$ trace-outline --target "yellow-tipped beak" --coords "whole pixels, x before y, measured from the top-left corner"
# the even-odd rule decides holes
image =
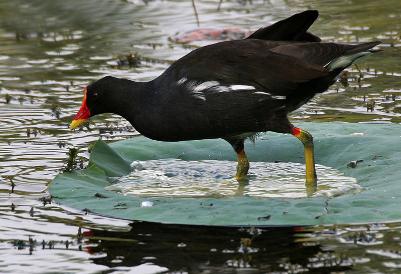
[[[71,130],[76,128],[80,126],[86,122],[90,117],[91,116],[90,113],[89,109],[86,103],[87,91],[86,87],[84,90],[84,96],[81,107],[80,108],[78,112],[74,117],[70,125],[70,128]]]
[[[85,123],[88,119],[75,119],[71,122],[70,127],[71,131],[73,129],[75,129]]]

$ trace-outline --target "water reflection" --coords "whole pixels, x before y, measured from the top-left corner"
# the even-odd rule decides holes
[[[94,263],[110,266],[134,266],[147,263],[167,268],[170,272],[189,273],[253,273],[283,271],[294,273],[312,268],[310,264],[310,259],[319,257],[323,253],[329,254],[317,243],[302,244],[304,229],[300,227],[284,228],[279,229],[269,228],[201,227],[174,225],[161,225],[150,223],[136,222],[131,224],[132,228],[129,232],[119,234],[102,231],[93,231],[86,244],[95,244],[88,252],[108,254],[103,257],[94,259]],[[351,267],[338,262],[329,267],[331,271],[345,271]],[[323,271],[327,270],[325,265],[319,266],[315,268]],[[120,238],[115,240],[103,240],[111,237]],[[119,257],[118,263],[114,260]]]
[[[359,273],[396,272],[401,262],[401,227],[399,223],[317,227],[226,227],[192,226],[138,222],[131,223],[104,218],[88,214],[72,221],[78,226],[68,232],[59,228],[57,232],[37,234],[33,226],[26,237],[0,241],[0,266],[3,272],[22,273],[28,265],[31,273],[53,273],[62,269],[66,272],[95,273],[102,271],[109,273],[156,273],[168,271],[168,273],[256,273],[264,272],[273,273],[331,273],[351,270]],[[120,228],[94,226],[83,219],[119,224]],[[55,227],[57,216],[51,227]]]
[[[283,227],[279,228],[269,227],[213,227],[169,225],[141,222],[131,223],[131,231],[121,233],[95,230],[91,230],[84,241],[90,247],[87,251],[93,254],[105,254],[92,260],[97,264],[106,265],[110,267],[122,266],[129,267],[147,264],[167,268],[169,272],[190,273],[258,273],[262,272],[283,273],[298,273],[302,272],[319,273],[329,273],[353,270],[359,273],[375,272],[381,269],[394,270],[400,262],[400,230],[398,224],[381,225],[375,224],[361,226],[321,228],[307,227]],[[383,265],[377,264],[378,257],[386,260]]]

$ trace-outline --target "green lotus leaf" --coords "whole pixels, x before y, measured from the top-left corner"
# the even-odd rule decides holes
[[[210,191],[215,181],[224,186],[225,193],[229,193],[238,183],[230,181],[229,176],[225,170],[235,170],[235,154],[227,143],[221,140],[205,140],[170,143],[154,141],[141,136],[108,144],[100,140],[96,142],[91,154],[89,167],[85,170],[59,174],[50,185],[50,192],[57,202],[79,209],[87,209],[95,213],[118,218],[168,223],[208,225],[300,225],[358,223],[392,221],[400,221],[401,214],[401,126],[396,124],[310,123],[303,123],[298,125],[314,134],[316,161],[321,166],[320,186],[322,193],[331,186],[321,183],[332,172],[341,174],[336,181],[346,191],[308,197],[302,193],[306,190],[300,188],[294,189],[295,196],[281,195],[292,182],[279,184],[276,190],[270,193],[260,190],[252,192],[251,188],[258,183],[258,178],[271,176],[266,170],[273,170],[277,178],[284,177],[293,172],[303,176],[303,171],[293,171],[287,168],[298,167],[294,162],[303,163],[303,146],[297,139],[289,135],[270,133],[261,134],[255,144],[248,143],[246,148],[251,164],[251,177],[248,185],[233,194],[219,195],[219,188],[214,193],[202,196],[203,191]],[[353,181],[358,187],[347,188]],[[211,175],[221,179],[210,180]],[[266,188],[271,187],[270,183],[266,183]],[[279,193],[275,196],[266,194]],[[286,167],[287,171],[279,170]]]

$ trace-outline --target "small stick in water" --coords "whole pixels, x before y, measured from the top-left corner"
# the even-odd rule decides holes
[[[192,4],[194,11],[195,16],[198,28],[200,25],[200,23],[198,14],[195,3],[195,0],[192,0]]]

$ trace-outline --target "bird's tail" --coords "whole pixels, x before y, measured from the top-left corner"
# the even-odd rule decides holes
[[[373,42],[363,43],[355,46],[349,50],[343,55],[332,60],[327,64],[326,63],[325,68],[329,71],[334,71],[332,72],[341,71],[346,68],[353,64],[356,60],[367,55],[368,55],[381,50],[373,50],[372,48],[381,43],[380,41],[375,41]]]
[[[297,14],[283,20],[279,21],[272,25],[259,29],[255,32],[250,35],[247,39],[257,39],[275,41],[298,41],[321,42],[320,38],[314,35],[307,31],[317,18],[319,14],[317,10],[307,10]]]

